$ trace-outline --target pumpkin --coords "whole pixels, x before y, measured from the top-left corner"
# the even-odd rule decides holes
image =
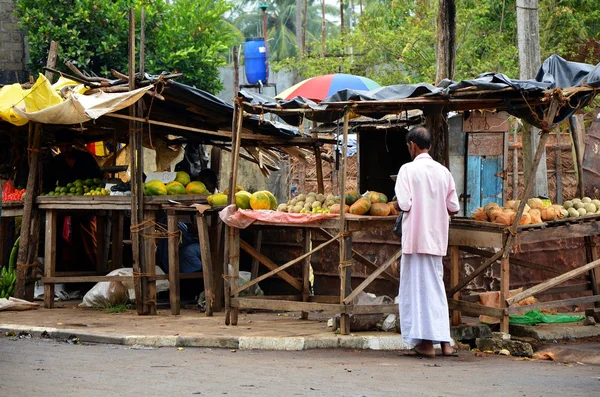
[[[341,208],[340,204],[334,204],[329,207],[330,213],[336,214],[339,214],[340,212],[340,208]],[[350,206],[349,206],[345,204],[344,206],[345,208],[345,213],[348,213],[350,210]]]
[[[540,209],[535,208],[531,208],[529,212],[529,214],[531,218],[531,224],[536,224],[543,223],[541,217],[541,213]]]
[[[551,207],[554,208],[557,216],[557,219],[562,219],[568,216],[568,211],[566,216],[563,212],[565,209],[565,208],[558,204],[551,205],[553,206]]]
[[[485,212],[489,214],[489,210],[490,211],[495,208],[500,208],[500,207],[497,203],[493,202],[489,202],[491,203],[487,203],[483,208]]]
[[[495,218],[493,222],[499,224],[505,225],[506,226],[510,226],[512,222],[513,214],[514,216],[514,211],[510,210],[505,210],[507,211],[501,211]]]
[[[559,215],[558,214],[556,209],[554,206],[550,206],[545,208],[541,210],[541,217],[542,221],[552,221],[557,219]]]
[[[355,203],[350,206],[350,213],[352,214],[359,215],[363,215],[370,211],[371,205],[370,201],[364,198],[359,198]]]
[[[487,215],[490,221],[493,222],[494,222],[497,216],[503,212],[504,212],[504,210],[498,207],[493,207],[491,210],[487,211]]]
[[[369,211],[370,215],[377,216],[388,216],[390,213],[390,208],[387,203],[372,203]]]
[[[527,225],[531,223],[531,217],[529,213],[523,213],[519,222],[519,225]],[[511,225],[514,221],[516,217],[516,212],[511,215],[510,223]]]
[[[390,207],[390,215],[399,215],[400,212],[397,201],[393,201],[386,204]]]
[[[269,197],[264,191],[260,191],[252,194],[250,198],[250,205],[253,210],[269,210],[271,207],[271,202]]]
[[[381,193],[373,191],[367,193],[364,197],[364,198],[369,199],[372,204],[375,203],[387,203],[388,200],[386,195],[382,193]]]
[[[346,193],[346,198],[345,200],[347,205],[351,206],[352,205],[359,199],[361,198],[360,194],[358,192],[354,191]]]
[[[478,221],[489,221],[488,216],[487,214],[482,207],[478,207],[475,212],[472,213],[472,218]]]

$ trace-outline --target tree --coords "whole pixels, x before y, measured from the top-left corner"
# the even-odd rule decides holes
[[[108,76],[110,68],[127,71],[128,22],[127,13],[130,6],[139,11],[143,5],[146,10],[146,70],[150,73],[159,73],[165,70],[177,70],[185,75],[179,81],[213,92],[219,91],[222,87],[218,78],[217,67],[225,62],[221,52],[228,48],[233,39],[233,31],[224,25],[223,16],[228,7],[224,0],[176,0],[168,3],[163,0],[16,0],[16,12],[29,44],[30,54],[29,69],[38,73],[45,64],[50,40],[60,42],[59,56],[61,60],[72,60],[82,68],[100,75]],[[65,69],[60,61],[58,68]]]

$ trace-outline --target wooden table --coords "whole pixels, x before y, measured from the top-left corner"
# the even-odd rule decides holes
[[[303,320],[308,318],[308,313],[315,311],[344,314],[397,313],[398,305],[353,305],[354,298],[376,279],[381,276],[397,284],[398,280],[386,270],[398,260],[401,254],[400,249],[380,266],[376,265],[352,248],[352,233],[362,231],[387,230],[391,232],[397,216],[380,217],[347,215],[345,219],[346,234],[337,233],[340,227],[340,218],[333,218],[302,224],[272,223],[256,221],[248,228],[257,230],[269,228],[300,228],[303,234],[303,254],[296,258],[282,265],[278,265],[264,255],[256,248],[239,238],[239,229],[233,229],[233,251],[230,255],[233,274],[228,275],[230,282],[226,289],[226,303],[231,309],[231,325],[237,325],[237,309],[259,309],[293,311],[301,311]],[[336,242],[340,244],[341,238],[345,239],[345,252],[340,253],[342,266],[339,273],[345,275],[340,283],[340,296],[310,296],[309,276],[311,255]],[[239,297],[239,293],[265,279],[276,275],[280,277],[298,291],[298,295],[270,297]],[[239,252],[240,248],[271,271],[255,278],[243,286],[239,287]],[[351,284],[352,260],[371,268],[372,272],[358,287],[351,291]],[[302,265],[302,280],[298,280],[284,270],[298,263]],[[314,232],[323,234],[328,240],[314,248],[311,245],[311,236]],[[350,331],[341,330],[346,334]]]
[[[0,216],[0,267],[7,266],[10,252],[12,248],[12,243],[9,247],[8,240],[9,242],[9,235],[10,223],[14,218],[23,216],[23,201],[11,201],[1,203],[2,210]]]
[[[44,307],[53,308],[54,285],[58,283],[126,281],[132,280],[132,276],[105,276],[107,259],[106,239],[102,236],[98,237],[97,256],[97,268],[95,274],[69,273],[56,273],[56,258],[57,220],[59,213],[80,213],[93,212],[97,217],[97,227],[100,232],[105,230],[107,216],[112,216],[112,270],[121,266],[122,247],[123,245],[122,236],[124,212],[131,210],[131,198],[127,196],[80,196],[58,197],[43,196],[37,198],[36,202],[39,209],[45,211],[46,217],[44,277],[42,279],[45,289]],[[172,205],[171,200],[189,205],[194,202],[206,202],[206,195],[190,195],[188,196],[160,196],[144,198],[144,221],[150,233],[154,233],[154,224],[156,217],[156,211],[162,210],[164,206]],[[168,275],[155,275],[155,259],[156,245],[155,238],[144,238],[144,244],[145,258],[148,271],[147,277],[151,283],[151,291],[149,295],[153,295],[156,302],[155,280],[168,279],[173,284]]]
[[[599,268],[600,264],[593,249],[588,257],[588,263],[530,288],[512,297],[510,295],[510,264],[544,271],[546,266],[517,259],[511,259],[509,255],[504,258],[500,256],[509,234],[509,227],[488,222],[481,222],[466,218],[456,218],[451,221],[449,237],[449,250],[451,265],[451,284],[449,304],[452,314],[452,325],[459,325],[461,312],[478,315],[485,315],[501,319],[502,332],[508,332],[509,315],[530,310],[596,302],[600,302]],[[600,215],[565,219],[533,225],[522,226],[518,228],[511,250],[521,245],[568,238],[585,238],[600,234]],[[501,308],[484,306],[460,299],[459,291],[496,260],[500,261],[501,270],[500,277]],[[590,273],[590,287],[580,291],[592,289],[593,296],[589,296],[517,307],[513,305],[526,298],[542,292],[586,272]],[[459,250],[484,257],[488,260],[461,281],[460,277]],[[487,251],[479,248],[491,248],[495,251]]]

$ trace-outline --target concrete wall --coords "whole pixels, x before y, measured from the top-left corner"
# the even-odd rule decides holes
[[[274,83],[277,87],[263,87],[263,94],[273,96],[292,86],[294,84],[294,73],[284,71],[276,72],[270,71],[269,78],[269,83]],[[234,74],[234,69],[232,64],[219,69],[220,78],[225,88],[217,96],[225,101],[230,102],[235,95],[233,88]],[[240,85],[248,84],[244,72],[244,66],[240,64],[239,75]],[[250,90],[258,92],[257,88],[245,88],[246,90]]]
[[[25,61],[24,38],[18,27],[17,18],[14,14],[15,6],[13,0],[0,0],[0,84],[9,84],[19,82],[25,82],[27,77],[24,65]]]
[[[456,192],[459,197],[460,209],[458,216],[465,216],[464,202],[460,196],[465,192],[465,139],[466,137],[463,128],[462,116],[460,114],[449,118],[448,126],[449,132],[449,153],[450,167],[449,167],[455,181]]]

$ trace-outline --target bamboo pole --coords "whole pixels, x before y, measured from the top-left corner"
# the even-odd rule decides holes
[[[38,253],[29,253],[30,245],[30,240],[39,239],[39,228],[33,228],[34,233],[37,229],[37,236],[31,235],[32,231],[32,221],[35,211],[34,202],[38,192],[39,185],[38,183],[39,177],[38,173],[39,153],[41,145],[41,135],[42,125],[38,123],[30,124],[30,129],[34,127],[33,140],[31,151],[30,164],[25,196],[21,230],[21,238],[18,251],[15,288],[14,296],[20,299],[33,299],[33,296],[26,296],[26,281],[29,271],[28,258]],[[55,68],[58,50],[58,42],[51,41],[47,62],[47,67]],[[50,82],[52,80],[53,72],[46,71],[45,76]]]

